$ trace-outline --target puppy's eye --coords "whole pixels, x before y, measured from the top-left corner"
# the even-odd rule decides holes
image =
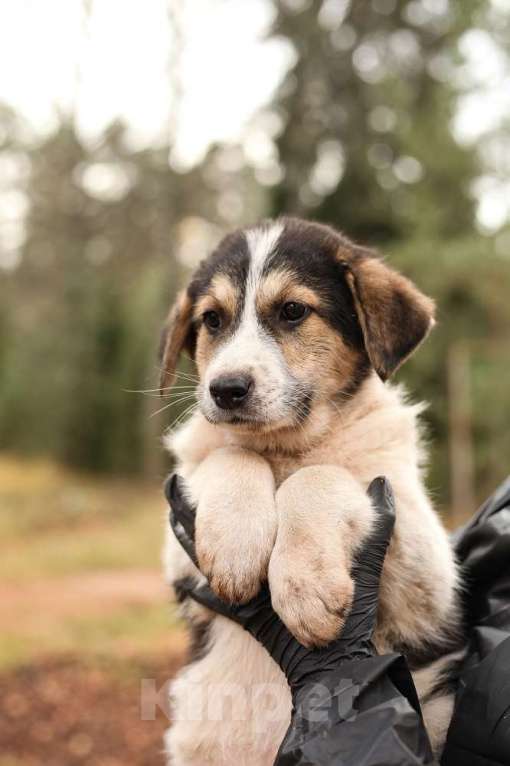
[[[309,312],[309,308],[301,303],[292,301],[284,304],[281,310],[280,315],[281,319],[289,323],[296,323],[304,319]]]
[[[221,324],[221,319],[219,313],[215,311],[212,310],[204,312],[203,317],[203,321],[207,328],[211,330],[216,330],[220,328]]]

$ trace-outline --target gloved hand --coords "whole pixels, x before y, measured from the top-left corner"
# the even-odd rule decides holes
[[[355,587],[351,610],[340,636],[326,647],[315,649],[309,649],[302,646],[289,631],[272,608],[269,588],[266,582],[254,599],[243,605],[228,604],[218,598],[206,584],[197,584],[193,578],[180,583],[181,591],[199,603],[217,613],[235,621],[251,634],[263,645],[285,673],[293,695],[306,683],[319,680],[338,668],[340,664],[350,660],[373,656],[375,652],[372,642],[372,637],[376,620],[380,577],[387,548],[392,534],[395,518],[394,500],[390,485],[383,476],[373,480],[367,491],[377,511],[377,520],[372,533],[358,552],[352,570]],[[197,565],[194,542],[195,532],[195,510],[185,498],[183,482],[175,473],[166,483],[165,492],[171,508],[170,522],[177,538],[192,560]]]

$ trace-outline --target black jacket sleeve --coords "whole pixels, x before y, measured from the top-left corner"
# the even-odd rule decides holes
[[[479,646],[469,657],[461,677],[457,697],[455,713],[451,723],[441,763],[445,766],[507,766],[510,762],[510,638],[507,632],[489,628],[475,629],[474,643]]]
[[[413,682],[404,659],[399,655],[385,655],[352,660],[316,683],[309,681],[296,697],[290,726],[280,747],[275,766],[367,766],[421,766],[434,763],[423,723]]]
[[[505,481],[468,524],[454,535],[454,541],[463,569],[463,576],[467,586],[465,593],[465,613],[470,636],[468,653],[460,676],[455,709],[441,763],[445,766],[507,766],[510,762],[510,478]]]

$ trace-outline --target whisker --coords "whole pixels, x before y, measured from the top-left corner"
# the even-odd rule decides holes
[[[180,377],[191,382],[198,382],[199,380],[198,376],[183,372],[184,371],[176,370],[173,374],[176,378]],[[155,369],[159,372],[167,372],[163,367],[158,365],[154,365]]]
[[[130,393],[143,393],[141,394],[150,393],[158,393],[161,391],[172,389],[182,389],[186,388],[190,389],[194,388],[194,384],[184,384],[186,385],[167,386],[167,387],[148,389],[121,389],[125,392]]]
[[[154,417],[170,407],[176,406],[183,403],[188,401],[190,399],[195,399],[195,396],[193,394],[189,394],[184,396],[180,399],[169,403],[160,408],[149,416],[149,418]],[[196,402],[193,402],[193,407]]]
[[[186,393],[195,393],[195,387],[191,387],[191,388],[183,390],[173,392],[166,394],[152,393],[148,391],[135,391],[123,389],[123,392],[128,393],[132,393],[141,394],[150,398],[154,398],[159,400],[164,399],[168,399],[178,397]]]
[[[171,406],[175,406],[181,404],[181,403],[192,399],[196,400],[196,397],[194,393],[190,393],[192,394],[184,394],[182,395],[177,399],[173,401],[169,402],[168,407]]]
[[[166,405],[154,412],[149,415],[149,419],[150,419],[158,415],[171,406],[171,403]]]
[[[198,408],[198,403],[194,403],[191,405],[173,421],[169,428],[170,431],[175,428],[181,424],[192,412],[194,410]]]
[[[184,393],[188,393],[190,392],[195,393],[198,388],[194,385],[192,386],[188,386],[176,387],[175,391],[172,390],[171,392],[160,395],[166,397],[180,395]]]
[[[182,397],[186,398],[187,397],[196,397],[196,392],[177,392],[173,394],[165,395],[162,396],[152,395],[160,400],[174,400],[174,402]]]

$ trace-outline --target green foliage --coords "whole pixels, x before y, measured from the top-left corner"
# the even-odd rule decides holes
[[[475,155],[455,142],[450,127],[456,97],[447,79],[453,65],[458,37],[470,26],[477,4],[467,3],[471,12],[461,15],[446,3],[442,12],[426,14],[418,24],[416,2],[325,3],[313,0],[298,14],[287,0],[278,0],[274,34],[290,39],[297,53],[296,61],[278,91],[273,107],[285,123],[277,144],[285,177],[274,193],[274,212],[293,212],[333,223],[357,239],[378,242],[419,235],[452,237],[472,230],[473,204],[469,196],[469,184],[477,170]]]
[[[482,498],[493,490],[495,484],[507,475],[510,446],[506,417],[509,403],[508,374],[508,358],[510,330],[510,306],[507,298],[510,281],[510,258],[498,254],[491,238],[472,237],[453,241],[431,240],[409,242],[389,254],[391,263],[417,282],[424,291],[435,298],[437,305],[437,324],[428,340],[404,366],[397,377],[406,384],[413,396],[431,403],[425,414],[431,458],[430,487],[445,502],[448,497],[449,471],[448,441],[449,437],[448,419],[449,411],[447,370],[449,351],[460,343],[465,345],[469,358],[469,386],[471,397],[471,425],[475,456],[475,478],[478,495]]]
[[[120,125],[112,128],[94,151],[78,139],[72,126],[65,123],[42,144],[22,146],[30,159],[31,171],[27,190],[30,206],[21,264],[4,289],[11,331],[1,333],[0,350],[4,360],[1,379],[0,439],[3,447],[53,454],[65,462],[97,470],[132,471],[142,470],[149,412],[142,396],[128,395],[126,389],[154,388],[157,337],[166,307],[173,295],[177,268],[172,256],[172,233],[177,214],[173,176],[159,151],[134,155],[123,145]],[[85,174],[99,170],[128,185],[128,192],[98,199],[84,189]]]

